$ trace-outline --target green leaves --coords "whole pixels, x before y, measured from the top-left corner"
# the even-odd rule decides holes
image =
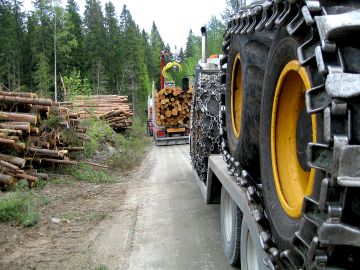
[[[37,60],[38,64],[37,63],[36,69],[33,76],[34,78],[34,82],[36,83],[38,92],[44,97],[51,97],[51,93],[49,90],[52,84],[52,78],[50,66],[48,62],[48,60],[45,54],[40,52],[37,56]]]

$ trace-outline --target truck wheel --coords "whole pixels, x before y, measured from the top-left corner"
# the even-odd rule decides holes
[[[258,230],[254,222],[253,226],[249,226],[246,222],[252,222],[251,218],[250,220],[243,219],[241,229],[241,241],[240,248],[241,252],[240,256],[241,264],[241,270],[253,270],[268,269],[262,260],[266,257],[266,253],[263,250],[257,230]]]
[[[213,153],[219,153],[220,145],[220,131],[219,133],[220,125],[219,113],[220,101],[220,94],[218,90],[220,86],[218,72],[213,72],[208,74],[204,72],[197,73],[196,86],[193,97],[191,112],[190,152],[193,167],[201,180],[206,182],[207,178],[208,156]]]
[[[241,226],[243,215],[241,211],[223,186],[221,190],[220,213],[220,220],[221,236],[221,240],[225,256],[230,264],[234,266],[240,266],[240,246]]]
[[[260,175],[257,169],[259,166],[259,129],[261,93],[265,66],[269,48],[267,44],[271,44],[271,36],[267,37],[266,34],[259,38],[254,35],[247,38],[239,35],[234,36],[229,48],[226,76],[225,101],[226,119],[226,126],[223,127],[226,132],[227,144],[231,155],[256,179]]]
[[[310,75],[306,69],[300,66],[297,55],[298,42],[284,31],[280,30],[269,55],[264,82],[264,88],[262,96],[261,113],[260,151],[261,175],[266,210],[269,214],[270,224],[272,228],[272,232],[280,249],[288,249],[292,238],[298,227],[302,211],[303,197],[316,194],[314,182],[321,182],[320,173],[307,165],[306,149],[309,142],[317,142],[321,136],[320,118],[306,113],[305,100],[305,92],[312,87],[316,74]]]

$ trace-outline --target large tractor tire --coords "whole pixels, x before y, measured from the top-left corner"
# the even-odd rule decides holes
[[[226,133],[226,139],[230,154],[236,161],[240,162],[242,168],[248,170],[255,179],[259,177],[259,136],[260,108],[262,84],[269,47],[272,38],[271,34],[266,35],[250,35],[245,37],[240,35],[233,36],[229,47],[226,75],[225,102],[225,113],[226,115],[223,128]]]
[[[209,72],[203,71],[197,73],[195,88],[191,108],[191,123],[190,146],[190,153],[193,167],[200,179],[205,183],[207,179],[208,158],[210,154],[218,154],[220,151],[220,135],[219,131],[220,127],[219,113],[220,107],[220,94],[218,90],[220,87],[218,72]]]
[[[240,266],[240,246],[241,228],[243,215],[241,211],[223,186],[221,190],[220,209],[220,221],[221,237],[221,241],[223,249],[225,256],[230,264],[234,266]]]
[[[319,187],[317,187],[324,175],[308,166],[306,152],[308,143],[320,142],[323,128],[321,116],[317,117],[306,113],[305,98],[305,92],[312,88],[320,79],[318,72],[311,72],[301,66],[297,57],[297,50],[302,43],[287,34],[286,28],[279,29],[269,56],[264,81],[264,87],[262,97],[260,126],[261,124],[260,141],[261,179],[262,179],[264,199],[266,208],[269,213],[272,232],[280,249],[285,250],[290,248],[291,239],[298,228],[301,215],[303,200],[305,196],[318,195]]]
[[[302,264],[310,268],[316,254],[309,255],[307,248],[321,237],[322,230],[330,230],[326,227],[332,218],[326,216],[332,205],[337,205],[339,211],[346,208],[345,198],[358,205],[344,188],[330,181],[335,181],[336,159],[335,149],[349,144],[349,115],[358,110],[353,104],[358,104],[356,99],[346,101],[349,105],[344,105],[345,101],[332,98],[326,91],[322,91],[322,97],[318,99],[319,91],[327,81],[328,71],[322,69],[322,64],[343,65],[343,71],[359,73],[360,68],[352,62],[359,57],[359,50],[345,43],[339,46],[345,53],[339,63],[326,53],[319,52],[321,41],[314,38],[313,53],[317,57],[305,62],[302,51],[311,31],[316,38],[317,29],[309,29],[310,32],[298,31],[290,35],[289,28],[280,26],[271,49],[265,73],[260,122],[261,127],[260,138],[261,144],[260,148],[261,174],[265,207],[269,217],[272,234],[280,250],[290,265]],[[327,264],[339,267],[351,268],[359,251],[357,247],[341,246],[340,241],[338,245],[329,245],[316,251],[327,260],[318,264]],[[340,10],[330,6],[327,12],[346,12],[355,7],[342,6]],[[339,222],[339,229],[332,232],[341,235],[346,225]],[[339,113],[335,110],[338,102],[348,108]],[[343,253],[344,248],[347,252],[347,257],[337,255]],[[320,55],[326,59],[323,64],[320,59]],[[346,216],[344,211],[342,216],[344,222]],[[353,166],[350,170],[358,170]],[[330,238],[330,232],[325,236]],[[354,218],[347,217],[353,222]],[[353,158],[358,158],[356,153]],[[348,244],[352,241],[348,239]]]
[[[260,238],[267,256],[264,260],[271,268],[290,269],[322,269],[327,267],[339,269],[356,269],[360,263],[360,202],[359,198],[360,180],[359,166],[360,162],[360,44],[354,37],[360,33],[360,2],[348,0],[342,1],[294,1],[281,0],[260,2],[243,8],[231,20],[225,35],[223,64],[228,63],[221,80],[226,86],[223,105],[226,113],[222,123],[223,137],[222,150],[230,172],[242,188],[246,189],[247,203],[257,211],[252,214],[258,225]],[[270,42],[260,42],[263,49],[257,52],[259,41],[267,38]],[[258,44],[249,51],[247,45]],[[245,240],[241,238],[242,247]],[[255,66],[257,72],[252,72]]]

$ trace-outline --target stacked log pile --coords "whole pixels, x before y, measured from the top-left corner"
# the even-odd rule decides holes
[[[191,88],[186,92],[180,88],[174,87],[165,87],[165,88],[155,93],[155,101],[156,121],[158,126],[178,126],[186,124],[186,125],[190,125],[190,104],[192,97],[193,89]]]
[[[122,129],[130,127],[132,124],[131,116],[133,115],[131,104],[128,101],[128,96],[110,95],[98,95],[86,96],[80,95],[75,97],[75,101],[71,103],[61,103],[72,111],[78,113],[81,119],[85,119],[93,117],[108,121],[110,126],[115,130],[118,129]]]
[[[120,109],[116,109],[111,111],[100,116],[100,119],[103,120],[107,121],[111,127],[115,130],[127,128],[132,126],[132,121],[130,117],[132,116],[132,112],[128,110]]]
[[[47,175],[42,173],[38,173],[35,167],[51,164],[65,164],[74,165],[77,163],[68,157],[69,151],[75,151],[83,147],[72,147],[68,145],[62,140],[61,131],[71,128],[76,132],[81,133],[85,131],[78,126],[79,122],[77,113],[69,113],[68,109],[55,102],[50,99],[38,98],[35,93],[12,92],[0,91],[0,186],[4,188],[15,183],[21,179],[25,179],[29,182],[29,186],[33,186],[39,179],[48,179]]]

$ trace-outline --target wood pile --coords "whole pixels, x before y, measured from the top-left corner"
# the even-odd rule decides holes
[[[128,96],[110,95],[98,95],[86,96],[80,95],[76,96],[74,102],[70,103],[61,103],[68,108],[73,112],[77,112],[81,119],[85,119],[93,117],[108,121],[110,126],[115,130],[120,129],[124,129],[132,126],[132,122],[131,117],[133,114],[131,105],[128,101]]]
[[[165,87],[165,88],[155,93],[155,104],[156,118],[156,122],[158,126],[174,126],[174,127],[186,124],[186,125],[190,125],[190,104],[192,97],[193,89],[191,88],[185,93],[181,88],[175,87]]]
[[[79,125],[79,118],[77,113],[69,113],[68,109],[49,99],[40,98],[34,93],[0,91],[0,186],[4,188],[15,183],[19,180],[24,179],[29,182],[29,186],[33,186],[39,179],[48,179],[47,175],[36,171],[35,167],[56,164],[61,164],[76,165],[76,161],[71,160],[68,156],[69,151],[77,151],[82,149],[82,147],[72,147],[66,144],[62,137],[62,131],[72,128],[80,138],[84,130]]]

